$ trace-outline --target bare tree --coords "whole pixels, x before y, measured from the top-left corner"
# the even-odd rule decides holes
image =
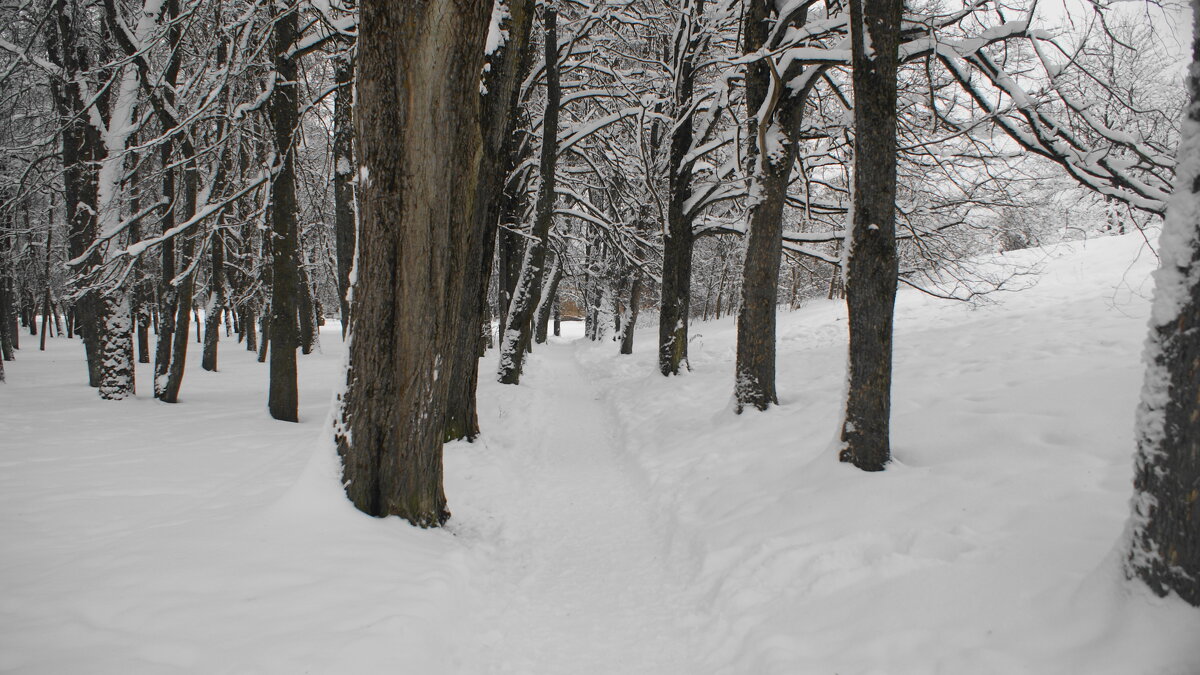
[[[416,0],[371,0],[361,5],[357,84],[356,127],[360,168],[361,239],[351,319],[349,367],[336,436],[349,498],[360,510],[375,516],[398,515],[421,527],[437,527],[449,517],[442,481],[442,457],[449,364],[460,330],[477,330],[478,326],[461,326],[462,266],[470,264],[462,243],[471,228],[481,156],[479,82],[491,3],[478,0],[432,4]]]
[[[1177,154],[1180,169],[1160,240],[1161,267],[1157,273],[1150,334],[1144,351],[1147,365],[1137,418],[1134,490],[1127,569],[1128,576],[1139,578],[1161,597],[1174,592],[1191,605],[1200,606],[1200,456],[1200,417],[1197,413],[1197,402],[1200,398],[1200,74],[1196,64],[1200,57],[1200,35],[1193,33],[1193,64],[1186,77],[1190,98],[1186,111],[1187,118]],[[1200,9],[1193,3],[1194,21],[1200,24]]]

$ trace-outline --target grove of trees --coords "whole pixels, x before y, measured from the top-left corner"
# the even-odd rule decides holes
[[[838,450],[842,459],[870,472],[888,466],[893,304],[898,283],[962,301],[1004,284],[972,270],[971,257],[1088,225],[1047,219],[1044,186],[1094,210],[1110,230],[1147,225],[1168,214],[1162,284],[1173,284],[1156,310],[1152,374],[1171,386],[1149,386],[1143,409],[1131,574],[1200,604],[1195,479],[1200,428],[1195,424],[1196,212],[1185,200],[1193,191],[1195,103],[1184,120],[1179,177],[1175,158],[1181,97],[1148,22],[1094,2],[1067,29],[1040,18],[1035,3],[925,0],[365,0],[0,0],[0,343],[4,361],[19,357],[21,330],[77,334],[87,355],[79,374],[106,400],[135,394],[135,360],[154,363],[154,381],[142,387],[167,404],[186,399],[186,357],[193,324],[204,345],[201,368],[217,372],[222,331],[267,363],[266,410],[278,421],[298,420],[297,375],[327,316],[340,317],[351,354],[335,430],[348,496],[364,512],[437,527],[450,515],[441,481],[443,442],[480,435],[474,395],[483,351],[499,349],[499,382],[519,387],[524,366],[563,318],[583,320],[587,340],[612,340],[614,359],[632,352],[635,339],[656,339],[658,372],[669,378],[686,374],[691,323],[736,313],[738,348],[730,391],[737,413],[777,406],[775,315],[814,297],[846,298],[849,316],[848,384]],[[635,329],[657,317],[657,336]]]

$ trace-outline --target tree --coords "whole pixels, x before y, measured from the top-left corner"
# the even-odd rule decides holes
[[[371,0],[362,4],[358,41],[356,133],[360,166],[360,244],[351,316],[349,365],[336,436],[348,496],[358,509],[375,516],[398,515],[420,527],[438,527],[449,517],[442,481],[442,456],[449,363],[461,330],[478,331],[478,325],[461,326],[462,268],[470,263],[463,245],[472,226],[481,154],[479,84],[491,3],[479,0],[433,3],[416,0]]]
[[[560,100],[558,49],[556,26],[557,11],[552,7],[547,7],[544,14],[545,34],[545,68],[547,87],[546,109],[543,118],[543,138],[539,166],[540,182],[532,232],[533,237],[527,244],[521,271],[516,284],[500,346],[501,352],[498,379],[503,384],[519,384],[524,358],[533,338],[535,316],[541,295],[545,274],[548,240],[553,220],[553,208],[556,197],[555,184],[558,149],[557,137]]]
[[[840,459],[868,471],[881,471],[890,460],[889,442],[893,315],[898,271],[895,229],[896,185],[896,76],[903,0],[849,0],[850,11],[855,121],[853,213],[849,245],[846,285],[850,339],[849,344],[848,387],[842,426]]]
[[[1167,216],[1160,239],[1161,266],[1157,273],[1150,332],[1144,355],[1147,365],[1137,418],[1134,491],[1126,574],[1139,578],[1161,597],[1173,592],[1192,605],[1200,607],[1200,416],[1197,403],[1200,399],[1200,70],[1200,36],[1193,34],[1193,64],[1186,77],[1190,98],[1177,156],[1178,170],[1174,194],[1167,208]],[[1193,2],[1194,21],[1200,24],[1200,8]]]

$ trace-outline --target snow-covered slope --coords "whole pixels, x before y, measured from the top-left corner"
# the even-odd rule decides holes
[[[730,405],[734,344],[731,320],[693,325],[692,372],[669,380],[655,374],[652,326],[641,326],[638,353],[621,358],[612,343],[561,340],[537,351],[519,388],[482,379],[480,442],[447,447],[447,490],[454,517],[445,531],[423,531],[357,514],[339,493],[337,460],[322,430],[343,357],[336,325],[323,334],[324,352],[301,360],[301,424],[273,423],[265,413],[266,368],[230,342],[223,343],[221,373],[188,369],[183,402],[172,407],[146,398],[106,404],[84,385],[81,347],[58,339],[42,354],[27,339],[0,395],[0,671],[28,673],[430,673],[759,675],[771,673],[914,674],[1200,674],[1200,611],[1146,593],[1120,578],[1119,549],[1131,488],[1132,426],[1154,258],[1136,235],[1009,254],[998,262],[1040,266],[1037,286],[975,308],[904,291],[898,302],[893,438],[897,462],[883,474],[864,474],[838,463],[831,452],[844,370],[845,319],[841,304],[820,302],[780,317],[780,408],[735,416]]]

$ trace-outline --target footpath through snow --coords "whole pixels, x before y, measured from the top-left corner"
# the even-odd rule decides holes
[[[1200,612],[1129,585],[1120,578],[1120,546],[1130,492],[1133,412],[1138,392],[1153,258],[1135,235],[1009,254],[987,264],[1040,268],[1037,286],[975,308],[903,291],[898,301],[893,435],[896,461],[884,474],[864,474],[837,462],[831,451],[844,372],[845,319],[842,304],[819,302],[779,317],[780,408],[735,417],[730,406],[735,334],[732,320],[693,324],[692,372],[670,380],[655,373],[654,326],[640,325],[637,353],[620,358],[613,343],[558,342],[536,350],[520,388],[491,382],[494,354],[485,359],[480,397],[482,440],[446,447],[447,492],[453,517],[445,530],[424,531],[358,514],[340,493],[338,460],[322,430],[343,359],[337,326],[325,327],[323,352],[301,359],[301,424],[273,423],[265,412],[266,368],[229,340],[222,343],[220,374],[189,368],[180,405],[159,404],[145,394],[121,403],[101,402],[84,384],[79,342],[54,339],[45,354],[25,345],[0,391],[0,673],[323,673],[771,675],[1200,674]]]
[[[531,361],[522,386],[514,389],[486,383],[482,425],[496,431],[477,444],[458,444],[448,450],[449,489],[459,496],[450,530],[462,537],[478,540],[495,566],[483,572],[488,589],[481,611],[484,648],[477,673],[690,674],[703,671],[693,658],[694,602],[678,560],[673,559],[644,477],[623,452],[620,424],[575,360],[573,348],[552,344]]]

